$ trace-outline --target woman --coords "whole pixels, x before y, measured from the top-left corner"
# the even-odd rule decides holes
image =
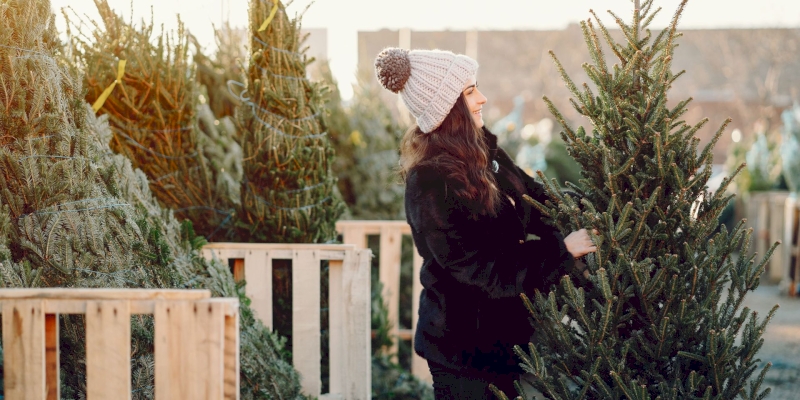
[[[509,395],[516,395],[513,384],[522,371],[512,350],[514,345],[526,345],[533,331],[519,293],[531,295],[537,290],[545,291],[574,266],[574,259],[596,250],[584,228],[564,238],[557,229],[542,222],[542,214],[521,197],[526,194],[541,202],[547,199],[543,186],[524,173],[497,144],[497,137],[485,128],[481,111],[487,100],[478,88],[476,77],[478,63],[469,57],[439,50],[407,50],[389,47],[378,55],[375,62],[378,79],[385,88],[400,95],[417,122],[402,139],[400,169],[406,186],[405,207],[415,246],[424,260],[420,275],[423,288],[415,337],[415,351],[427,360],[432,374],[436,399],[479,399],[494,398],[487,386],[492,383]]]

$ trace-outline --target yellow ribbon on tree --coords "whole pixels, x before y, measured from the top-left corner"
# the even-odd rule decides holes
[[[278,7],[278,0],[272,0],[276,2],[270,12],[269,16],[267,18],[258,29],[258,32],[263,32],[268,26],[273,19],[277,11]]]
[[[118,69],[117,76],[115,80],[111,85],[106,88],[100,96],[94,103],[92,107],[95,113],[99,110],[110,95],[116,85],[119,83],[121,84],[121,80],[124,75],[126,60],[120,60],[118,65]]]

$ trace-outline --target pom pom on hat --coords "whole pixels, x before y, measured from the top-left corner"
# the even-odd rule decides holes
[[[395,93],[397,93],[403,89],[411,74],[411,64],[408,55],[409,51],[401,48],[386,48],[378,54],[375,60],[375,68],[378,79],[383,87]]]

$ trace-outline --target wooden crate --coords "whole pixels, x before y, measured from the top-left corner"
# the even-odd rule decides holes
[[[278,259],[292,259],[292,335],[293,365],[300,375],[303,393],[322,399],[342,399],[365,400],[371,398],[370,305],[370,267],[371,251],[350,245],[236,243],[208,243],[202,250],[204,256],[209,259],[216,258],[224,262],[234,260],[234,275],[246,281],[245,290],[255,314],[267,327],[273,328],[273,312],[272,261]],[[320,264],[324,259],[329,261],[329,274],[330,384],[329,393],[322,393],[321,373]]]
[[[0,307],[2,311],[5,399],[42,399],[55,400],[60,398],[59,337],[58,314],[84,314],[86,318],[86,351],[87,399],[131,399],[131,338],[130,323],[132,314],[152,314],[155,318],[155,399],[239,399],[239,330],[238,299],[211,298],[208,290],[89,289],[54,289],[0,289]]]

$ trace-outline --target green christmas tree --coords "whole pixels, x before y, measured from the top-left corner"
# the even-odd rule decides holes
[[[244,152],[243,164],[244,174],[241,189],[241,211],[237,222],[242,240],[279,243],[309,243],[329,241],[335,239],[335,222],[344,210],[344,205],[334,192],[336,180],[331,168],[334,155],[323,121],[322,101],[320,84],[312,82],[306,77],[306,66],[311,62],[300,49],[299,19],[289,19],[281,1],[252,0],[250,4],[249,19],[251,56],[246,71],[246,82],[240,96],[242,104],[237,111],[237,123]]]
[[[723,124],[709,144],[700,150],[696,133],[708,120],[691,125],[681,119],[691,99],[669,104],[668,91],[680,74],[670,70],[678,37],[677,24],[687,2],[683,0],[667,28],[653,35],[648,27],[656,13],[651,0],[636,3],[630,25],[610,12],[621,29],[622,43],[618,43],[593,12],[595,19],[581,23],[592,62],[583,66],[594,87],[585,84],[579,88],[567,75],[556,57],[552,55],[573,97],[571,104],[591,122],[591,135],[582,127],[573,129],[548,99],[544,99],[565,130],[562,134],[572,157],[583,167],[583,188],[571,186],[583,196],[579,202],[561,194],[553,183],[548,183],[549,202],[537,205],[564,233],[582,228],[597,229],[597,252],[586,257],[591,284],[578,288],[567,275],[551,293],[536,293],[533,303],[523,296],[536,328],[535,339],[526,351],[516,348],[524,369],[533,374],[534,387],[551,399],[761,399],[770,391],[759,388],[768,368],[758,369],[757,353],[763,342],[761,335],[778,306],[762,319],[741,304],[746,294],[756,288],[774,245],[759,263],[744,254],[751,232],[742,221],[730,231],[722,227],[717,234],[718,217],[730,198],[725,192],[730,177],[713,193],[705,186],[711,175],[711,151],[727,124]],[[616,65],[607,64],[605,49],[616,58]],[[608,45],[604,50],[601,35]]]
[[[49,2],[45,0],[4,1],[0,2],[0,17],[4,22],[4,29],[0,31],[0,91],[6,94],[0,98],[0,229],[0,287],[88,287],[207,288],[214,296],[239,297],[241,302],[241,397],[245,399],[301,398],[297,374],[280,356],[284,342],[253,317],[242,287],[235,284],[228,268],[220,263],[205,261],[198,252],[204,241],[193,234],[191,225],[178,223],[171,211],[162,209],[151,192],[147,176],[123,156],[112,152],[108,144],[113,135],[105,117],[97,118],[85,100],[81,80],[66,67]],[[66,399],[85,398],[85,334],[82,317],[62,315],[60,322],[62,397]],[[133,399],[153,398],[153,326],[151,317],[137,316],[132,321],[132,358]]]
[[[95,30],[89,34],[79,31],[71,35],[73,61],[84,75],[86,91],[85,97],[100,115],[108,115],[108,120],[114,134],[110,144],[113,150],[128,157],[136,168],[143,170],[149,178],[151,189],[163,206],[173,209],[180,218],[191,220],[197,233],[212,239],[222,230],[232,227],[238,196],[229,197],[238,190],[239,182],[230,175],[236,172],[234,167],[225,168],[224,159],[209,159],[209,153],[223,153],[223,149],[213,151],[221,136],[213,140],[198,125],[198,107],[202,106],[200,89],[189,53],[189,38],[180,22],[178,31],[172,35],[163,32],[153,37],[154,24],[143,22],[138,28],[115,13],[106,0],[95,0],[103,24],[94,24]],[[209,124],[205,122],[204,126],[208,132]]]
[[[349,209],[347,218],[371,220],[392,220],[405,219],[403,200],[404,190],[396,170],[399,163],[399,143],[403,130],[392,117],[391,112],[380,98],[380,88],[371,72],[362,71],[357,74],[358,79],[351,102],[347,107],[343,107],[339,90],[329,68],[322,67],[323,79],[331,89],[327,95],[325,108],[329,111],[326,120],[337,155],[333,166],[338,178],[338,187]]]

